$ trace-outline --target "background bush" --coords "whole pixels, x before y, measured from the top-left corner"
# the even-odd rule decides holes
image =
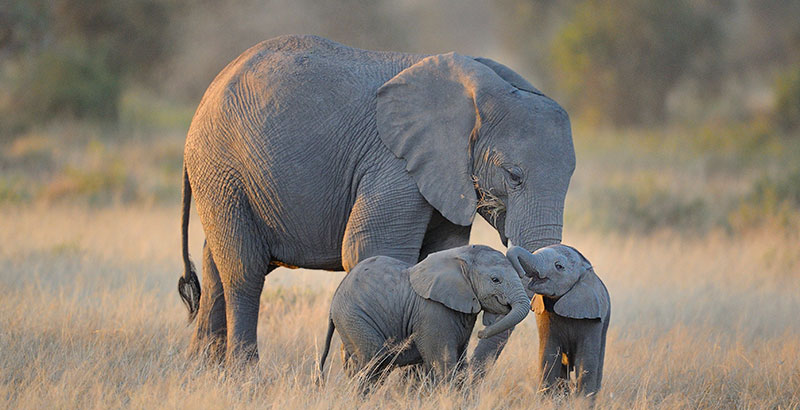
[[[217,2],[177,0],[11,0],[0,5],[0,129],[12,134],[55,117],[67,116],[117,121],[120,97],[130,89],[145,88],[159,100],[173,100],[175,104],[194,106],[213,77],[235,56],[261,40],[287,33],[317,34],[358,47],[428,53],[455,51],[469,55],[485,55],[507,63],[566,106],[574,120],[615,126],[657,126],[733,119],[744,121],[771,113],[781,126],[776,132],[797,134],[800,51],[800,2],[793,0],[678,0],[670,2],[655,0],[525,0],[397,2],[386,0],[332,0],[323,4],[309,0],[222,0]],[[28,97],[35,81],[42,84]]]
[[[591,0],[576,4],[567,21],[560,29],[552,42],[551,49],[554,77],[580,113],[618,125],[662,123],[666,118],[666,103],[668,95],[681,77],[691,70],[692,64],[709,49],[718,45],[718,22],[700,8],[686,0],[663,1],[655,0],[613,0],[607,1]]]
[[[800,126],[800,63],[796,66],[791,68],[781,75],[778,80],[776,86],[776,104],[775,111],[777,120],[782,127],[788,131],[797,130]]]
[[[0,114],[4,120],[0,125],[0,132],[13,133],[35,124],[41,124],[58,117],[89,118],[115,122],[120,96],[125,85],[135,82],[155,84],[149,77],[160,62],[170,42],[168,35],[169,16],[177,10],[178,3],[155,0],[134,0],[119,2],[108,0],[11,0],[0,11],[0,56],[4,57],[0,63]]]
[[[649,0],[433,0],[428,1],[352,0],[227,0],[190,2],[186,0],[11,0],[0,3],[0,202],[60,201],[88,200],[92,204],[175,201],[179,193],[182,145],[188,125],[205,88],[228,62],[259,41],[287,33],[317,34],[356,47],[426,53],[450,52],[491,57],[510,66],[564,106],[571,116],[579,166],[570,189],[567,225],[598,226],[611,230],[646,232],[668,229],[703,232],[710,229],[746,230],[768,221],[789,226],[800,206],[783,193],[800,158],[800,9],[797,0],[679,0],[672,2]]]
[[[14,117],[19,124],[28,124],[47,120],[51,117],[65,115],[77,118],[103,118],[114,119],[117,114],[117,104],[121,89],[121,78],[109,65],[106,51],[102,49],[93,49],[82,46],[72,46],[61,44],[56,47],[50,47],[27,58],[22,62],[16,85],[11,93],[11,103],[5,113]]]

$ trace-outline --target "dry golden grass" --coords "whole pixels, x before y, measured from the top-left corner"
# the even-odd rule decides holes
[[[223,408],[528,408],[585,407],[586,402],[573,398],[546,399],[535,393],[537,338],[533,316],[521,324],[497,364],[482,383],[462,391],[445,386],[431,391],[406,381],[395,371],[376,393],[361,399],[352,382],[343,376],[339,354],[329,357],[328,381],[322,389],[314,387],[316,360],[323,344],[329,301],[342,273],[278,270],[269,276],[263,295],[259,329],[260,363],[254,368],[234,373],[185,361],[184,353],[192,332],[174,286],[181,271],[179,248],[178,207],[112,207],[92,210],[68,205],[20,207],[8,205],[0,210],[0,408]],[[765,228],[735,237],[718,232],[687,237],[670,232],[630,236],[566,230],[564,240],[582,250],[593,262],[612,294],[612,319],[608,339],[604,386],[596,403],[603,408],[800,408],[800,239],[797,232]],[[190,229],[194,259],[199,256],[203,233],[195,216]],[[473,240],[499,246],[494,234],[481,224]]]

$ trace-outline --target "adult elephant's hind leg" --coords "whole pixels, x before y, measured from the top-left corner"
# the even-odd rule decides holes
[[[202,290],[196,326],[189,350],[190,354],[208,357],[213,360],[220,360],[224,358],[226,343],[226,320],[224,292],[217,267],[215,263],[209,245],[204,242],[203,251],[202,282]]]
[[[218,212],[219,220],[214,221],[213,226],[218,227],[208,239],[220,277],[224,292],[227,338],[227,353],[226,358],[229,363],[256,361],[258,356],[256,339],[260,297],[263,287],[266,274],[271,270],[269,266],[270,257],[269,248],[263,237],[258,234],[257,221],[246,202],[240,201],[222,209],[226,212]]]

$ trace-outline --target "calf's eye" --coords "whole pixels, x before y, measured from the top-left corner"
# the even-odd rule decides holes
[[[557,270],[562,271],[564,270],[564,267],[559,263],[561,262],[555,262],[554,265]]]

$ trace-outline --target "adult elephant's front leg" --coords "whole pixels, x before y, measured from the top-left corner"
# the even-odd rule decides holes
[[[469,241],[471,226],[460,226],[449,221],[434,209],[431,216],[425,235],[419,257],[419,261],[425,259],[429,254],[440,251],[467,245]]]
[[[358,262],[373,256],[389,256],[413,265],[417,263],[425,234],[433,209],[423,198],[412,181],[403,173],[398,172],[386,177],[376,176],[362,182],[348,220],[342,244],[342,267],[349,272]]]

